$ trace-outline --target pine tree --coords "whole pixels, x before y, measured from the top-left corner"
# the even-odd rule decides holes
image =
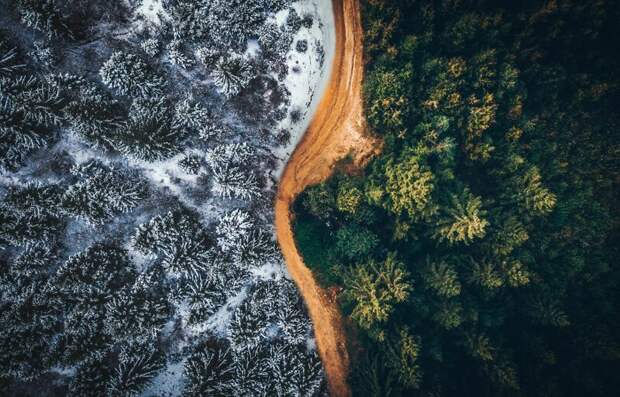
[[[387,365],[393,369],[397,373],[400,384],[407,388],[418,389],[422,380],[422,372],[419,363],[419,356],[420,350],[419,343],[419,338],[416,338],[410,334],[409,329],[400,329],[397,336],[392,337],[387,340],[386,356],[388,361]]]
[[[315,395],[319,392],[323,379],[323,373],[320,361],[314,351],[309,351],[305,345],[286,345],[279,343],[273,343],[270,348],[268,364],[271,371],[271,377],[269,386],[268,395]]]
[[[303,344],[311,333],[311,328],[307,316],[303,302],[300,297],[297,289],[292,282],[286,279],[282,279],[279,283],[278,306],[275,317],[275,321],[281,333],[283,340],[292,345],[299,344]]]
[[[220,308],[225,304],[228,290],[231,287],[225,283],[225,279],[221,275],[221,273],[216,270],[209,273],[191,273],[186,276],[180,281],[181,295],[185,297],[190,306],[190,315],[189,322],[192,324],[204,322]]]
[[[121,95],[139,97],[148,97],[161,94],[165,84],[165,80],[154,71],[139,57],[133,54],[120,51],[115,51],[107,61],[102,66],[99,72],[101,78],[104,84]]]
[[[78,303],[88,305],[102,305],[109,301],[119,294],[121,288],[129,283],[136,277],[130,262],[127,251],[110,242],[101,242],[93,245],[82,252],[72,256],[58,268],[51,283],[57,287],[62,300],[70,307]]]
[[[212,73],[213,80],[222,93],[228,98],[238,95],[243,89],[247,87],[250,81],[254,78],[252,69],[246,60],[242,56],[234,55],[226,57],[222,57],[218,60]]]
[[[198,272],[205,271],[209,264],[213,262],[213,256],[209,249],[212,245],[205,232],[200,225],[192,215],[182,210],[178,210],[153,217],[149,222],[139,226],[132,240],[134,247],[143,254],[159,256],[165,269],[169,272]]]
[[[174,39],[167,45],[168,55],[170,60],[173,64],[178,66],[184,69],[191,69],[195,64],[194,60],[186,55],[183,51],[183,44],[182,40],[178,39]]]
[[[17,10],[22,23],[28,27],[36,30],[42,33],[49,40],[55,39],[62,35],[66,34],[71,35],[65,22],[60,9],[55,0],[17,0]]]
[[[0,104],[5,117],[11,116],[21,121],[22,123],[47,127],[56,127],[62,125],[63,120],[61,112],[63,105],[63,101],[58,89],[43,82],[31,75],[22,75],[14,78],[0,77]]]
[[[203,156],[196,154],[186,154],[178,163],[181,168],[186,172],[191,175],[195,175],[199,174],[204,162]]]
[[[73,397],[99,397],[105,395],[108,381],[112,374],[111,370],[101,357],[92,357],[83,364],[78,367],[76,376],[72,378],[69,387],[69,395]]]
[[[267,356],[269,352],[265,345],[253,345],[239,351],[235,355],[235,371],[234,376],[236,393],[240,396],[262,396],[266,395],[267,384],[270,373],[267,364]]]
[[[469,277],[469,281],[474,284],[482,287],[488,290],[492,291],[502,287],[504,282],[495,265],[491,262],[484,261],[482,262],[475,262],[472,264],[471,273]]]
[[[63,110],[64,116],[73,132],[85,138],[90,141],[107,149],[111,149],[111,138],[113,131],[121,125],[121,112],[118,101],[114,100],[105,92],[95,85],[82,81],[77,92]]]
[[[159,54],[160,50],[160,44],[158,40],[154,38],[149,38],[145,40],[140,44],[141,49],[149,56],[151,57],[155,57]]]
[[[441,241],[446,241],[451,244],[463,243],[467,245],[476,239],[484,237],[489,223],[484,217],[487,213],[482,208],[482,202],[480,197],[475,196],[466,189],[459,195],[451,195],[451,205],[443,210],[437,223],[434,237]]]
[[[234,383],[234,377],[235,371],[233,359],[230,350],[226,344],[221,341],[213,340],[209,340],[198,345],[185,363],[184,370],[184,374],[188,381],[184,391],[184,395],[189,397],[209,395],[222,397],[235,394]]]
[[[88,363],[94,356],[99,354],[109,348],[114,339],[109,335],[104,332],[105,312],[101,307],[78,304],[64,315],[64,331],[62,335],[63,350],[62,353],[62,360],[63,364],[68,366],[83,363]]]
[[[422,162],[416,155],[411,155],[403,160],[395,164],[393,161],[388,162],[385,168],[385,175],[386,179],[385,190],[387,194],[387,199],[385,202],[386,208],[396,214],[400,214],[406,212],[413,219],[427,219],[437,212],[437,205],[433,202],[432,195],[434,188],[434,177],[432,172]]]
[[[425,283],[441,297],[450,298],[459,295],[461,292],[461,284],[455,269],[442,259],[441,261],[437,262],[428,263],[428,267],[424,276]]]
[[[173,113],[166,103],[164,99],[153,99],[149,100],[138,100],[133,103],[130,110],[129,119],[122,123],[110,136],[110,140],[114,149],[123,154],[144,161],[155,161],[164,160],[172,157],[180,151],[180,145],[186,135],[184,129],[175,122]]]
[[[556,195],[549,191],[542,183],[542,178],[537,167],[531,167],[521,176],[519,181],[518,196],[527,209],[535,215],[544,215],[550,213],[555,207],[557,200]]]
[[[240,239],[249,234],[254,228],[255,224],[249,213],[240,209],[236,209],[225,214],[221,217],[216,229],[217,243],[220,249],[224,252],[231,252],[238,246]]]
[[[7,76],[12,75],[24,69],[26,65],[22,61],[15,47],[13,47],[0,35],[0,76]]]
[[[155,340],[151,340],[147,338],[145,341],[137,340],[132,340],[128,343],[122,346],[119,356],[118,364],[114,369],[111,377],[108,383],[106,396],[113,397],[138,396],[164,366],[165,364],[165,358],[154,346]]]
[[[117,169],[104,166],[94,166],[87,177],[70,186],[63,195],[61,201],[63,209],[73,215],[81,217],[94,224],[102,224],[114,216],[129,211],[138,206],[147,194],[147,186],[145,181],[137,176]],[[81,165],[82,169],[91,167],[91,164]],[[74,169],[74,173],[82,173],[79,169]]]
[[[367,264],[353,267],[345,276],[344,282],[345,288],[344,297],[354,305],[350,316],[363,328],[369,330],[375,328],[377,324],[387,321],[396,304],[406,300],[412,288],[408,279],[408,275],[402,263],[398,261],[394,255],[390,254],[386,260],[380,263],[371,261]]]
[[[218,196],[226,198],[234,197],[244,199],[250,199],[258,195],[260,190],[256,178],[255,174],[248,169],[249,163],[254,157],[253,149],[248,145],[244,143],[230,144],[220,145],[208,150],[206,159],[212,173],[213,179],[212,192]]]

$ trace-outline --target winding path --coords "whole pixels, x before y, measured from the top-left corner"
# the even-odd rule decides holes
[[[332,0],[336,31],[336,44],[332,72],[325,93],[307,130],[288,162],[281,178],[275,205],[275,222],[277,238],[289,271],[305,301],[313,326],[319,354],[325,368],[330,396],[335,397],[351,395],[347,380],[349,362],[341,315],[337,303],[317,283],[312,273],[305,265],[297,249],[292,231],[290,207],[294,200],[307,186],[321,182],[330,176],[337,162],[350,153],[356,166],[360,166],[378,150],[381,144],[367,136],[362,102],[363,58],[363,35],[360,12],[359,0]]]

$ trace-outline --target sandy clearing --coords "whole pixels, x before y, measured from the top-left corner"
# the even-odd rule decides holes
[[[275,222],[277,237],[290,274],[304,299],[313,323],[317,347],[325,369],[330,395],[334,397],[351,395],[347,380],[349,363],[341,315],[337,304],[317,283],[312,273],[305,265],[296,247],[291,225],[292,216],[290,207],[296,196],[308,186],[323,181],[331,175],[337,162],[351,153],[354,164],[360,166],[380,149],[381,143],[367,135],[362,103],[363,57],[363,41],[359,0],[333,0],[336,35],[336,45],[332,71],[328,85],[311,122],[304,136],[292,155],[281,178],[275,205]]]

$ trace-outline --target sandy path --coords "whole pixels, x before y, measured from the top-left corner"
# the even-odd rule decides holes
[[[318,350],[326,372],[330,395],[334,397],[351,395],[347,380],[349,362],[346,348],[341,316],[336,302],[318,285],[311,272],[305,265],[296,247],[291,226],[291,216],[290,207],[296,196],[308,186],[322,181],[331,175],[336,162],[351,152],[355,164],[360,165],[377,151],[380,145],[374,140],[365,135],[366,128],[362,105],[363,51],[361,18],[358,0],[333,0],[336,35],[336,45],[332,71],[328,86],[313,118],[304,136],[292,155],[281,178],[275,207],[275,223],[278,240],[289,271],[304,299],[313,323]]]

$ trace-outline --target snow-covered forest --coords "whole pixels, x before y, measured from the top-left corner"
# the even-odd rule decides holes
[[[325,394],[323,369],[316,353],[311,325],[297,290],[288,277],[274,237],[272,205],[279,173],[306,124],[327,73],[332,33],[328,0],[0,0],[0,269],[0,394],[34,396],[309,396]]]

